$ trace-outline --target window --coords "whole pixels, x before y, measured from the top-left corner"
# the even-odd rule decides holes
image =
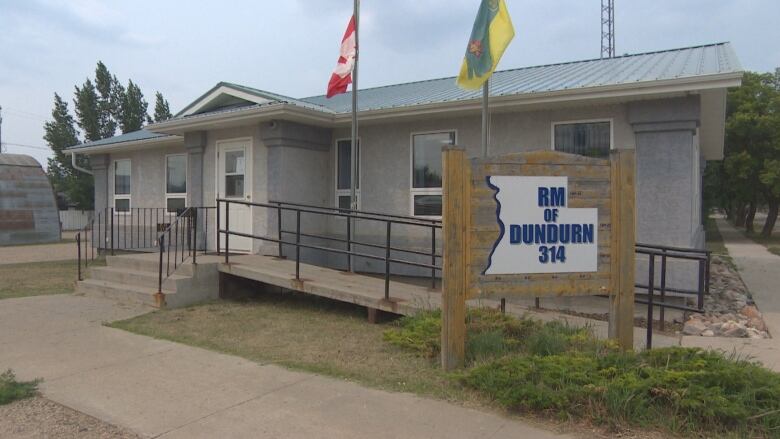
[[[456,134],[454,130],[443,132],[412,134],[412,162],[411,209],[413,216],[440,217],[442,212],[442,146],[456,144]]]
[[[337,140],[336,145],[336,204],[338,208],[345,209],[350,209],[351,185],[351,140],[347,139],[345,140]],[[358,179],[356,183],[356,192],[359,203],[360,197],[360,143],[358,140],[358,146],[356,155]]]
[[[115,160],[113,169],[114,175],[114,206],[115,212],[129,212],[131,204],[131,163],[130,159]]]
[[[165,190],[166,196],[166,205],[168,212],[175,212],[183,210],[186,206],[187,182],[187,158],[186,154],[166,155],[166,186]]]
[[[245,149],[236,149],[234,150],[225,150],[225,198],[244,198],[245,194]]]
[[[612,134],[611,121],[590,121],[588,122],[560,123],[553,124],[553,146],[556,151],[578,154],[591,157],[603,158],[608,157],[611,147],[611,140]]]

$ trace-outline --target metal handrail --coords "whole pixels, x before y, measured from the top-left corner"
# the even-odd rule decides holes
[[[311,208],[334,211],[372,215],[389,218],[403,219],[417,221],[425,223],[441,225],[443,221],[429,218],[422,218],[413,216],[393,214],[362,210],[354,210],[349,208],[331,207],[327,207],[308,204],[287,202],[275,200],[270,200],[269,203],[276,204],[280,204],[288,206]]]
[[[649,350],[652,346],[652,339],[654,311],[655,306],[659,307],[659,320],[663,331],[665,324],[665,309],[667,308],[700,313],[704,313],[704,296],[710,292],[710,274],[711,252],[708,250],[636,243],[635,253],[648,256],[648,273],[647,284],[636,282],[635,287],[647,290],[647,300],[635,299],[635,303],[647,304],[647,323],[646,346]],[[666,285],[667,269],[667,259],[674,259],[698,262],[698,287],[696,291],[679,288],[671,288]],[[692,307],[665,302],[667,291],[680,294],[697,295],[697,307]],[[660,287],[655,287],[655,265],[657,256],[661,259]],[[660,302],[655,302],[655,291],[660,291]]]
[[[352,257],[358,257],[385,262],[385,299],[390,300],[389,292],[391,264],[399,264],[431,270],[432,288],[436,287],[436,272],[441,270],[441,266],[437,264],[437,259],[441,259],[441,255],[436,253],[436,231],[442,228],[441,222],[433,220],[420,221],[416,218],[397,215],[370,213],[355,210],[324,207],[274,201],[267,203],[252,202],[243,200],[217,199],[217,245],[218,253],[222,251],[221,236],[225,238],[225,263],[230,264],[230,253],[229,240],[230,236],[238,236],[278,244],[279,256],[283,258],[283,247],[287,245],[295,247],[296,279],[300,280],[300,252],[301,248],[348,256],[346,271],[353,271]],[[276,210],[278,220],[276,237],[258,235],[230,230],[230,204],[235,204]],[[392,228],[394,224],[419,227],[431,231],[431,252],[426,252],[402,248],[392,245]],[[346,219],[346,239],[323,235],[301,232],[301,218],[302,214],[319,215]],[[353,228],[352,223],[357,220],[380,222],[385,224],[386,233],[384,245],[356,241],[352,239]],[[301,242],[301,237],[307,237],[345,243],[348,248],[344,249]],[[392,257],[392,252],[399,252],[431,257],[431,263],[427,263]],[[283,228],[284,211],[295,213],[296,226],[294,231]],[[383,256],[355,250],[354,245],[385,250]],[[225,227],[221,226],[222,219],[221,208],[225,208],[224,217]],[[283,235],[294,235],[294,240],[286,240]]]
[[[217,207],[188,207],[178,212],[175,218],[157,237],[157,244],[159,253],[158,270],[158,293],[162,294],[162,284],[185,262],[191,258],[193,264],[197,265],[198,240],[198,222],[201,210],[206,214],[202,215],[206,221],[204,229],[208,230],[208,211]],[[173,270],[171,270],[171,247],[173,247]],[[207,251],[208,245],[204,242],[203,251]]]

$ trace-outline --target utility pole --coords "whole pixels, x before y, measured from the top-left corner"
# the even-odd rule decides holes
[[[2,106],[0,106],[0,154],[4,152],[2,140]]]
[[[615,56],[615,29],[614,6],[614,0],[601,0],[601,58],[611,58]]]

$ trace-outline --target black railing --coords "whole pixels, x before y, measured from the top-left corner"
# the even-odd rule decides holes
[[[238,236],[277,244],[279,257],[284,257],[284,246],[294,246],[296,279],[300,280],[301,248],[346,256],[345,271],[354,271],[353,258],[361,258],[384,262],[384,293],[386,301],[390,299],[390,278],[393,264],[415,267],[430,270],[432,288],[436,288],[436,273],[441,270],[440,261],[442,257],[436,250],[436,233],[443,227],[440,221],[397,215],[347,209],[325,207],[277,201],[266,203],[259,203],[226,199],[217,199],[217,250],[222,251],[221,239],[224,235],[225,264],[230,264],[230,251],[229,242],[230,236]],[[263,208],[276,212],[277,222],[276,236],[262,236],[230,230],[230,204]],[[431,246],[430,251],[394,246],[392,240],[393,225],[408,226],[430,231]],[[345,219],[344,237],[321,233],[303,232],[301,228],[302,215]],[[355,225],[356,221],[378,223],[384,226],[385,235],[383,244],[361,241],[355,237]],[[287,229],[284,224],[284,212],[295,213],[295,230]],[[301,238],[317,239],[330,243],[340,243],[344,248],[302,242]],[[430,258],[430,263],[401,258],[398,253],[405,255],[415,255],[426,259]],[[356,249],[383,249],[381,256]],[[295,239],[285,239],[292,234]],[[222,218],[224,212],[224,226]]]
[[[162,293],[162,285],[181,265],[191,258],[193,264],[197,264],[197,252],[207,252],[208,246],[205,238],[208,236],[208,212],[214,207],[190,207],[179,212],[176,216],[158,236],[155,243],[159,251],[158,272],[158,293]],[[204,239],[198,240],[201,230]],[[199,228],[199,220],[203,228]]]
[[[648,274],[644,284],[638,278],[634,287],[647,290],[647,299],[636,298],[635,303],[647,305],[647,322],[646,345],[648,349],[652,347],[653,320],[655,307],[659,307],[659,317],[660,329],[664,330],[666,308],[689,312],[703,313],[705,296],[709,294],[711,253],[707,250],[684,248],[637,243],[635,249],[636,255],[645,255],[648,259]],[[697,289],[693,289],[667,286],[670,260],[679,262],[690,261],[697,264]],[[681,297],[696,296],[696,306],[692,307],[682,304],[667,302],[667,293],[672,293]],[[656,259],[660,259],[659,284],[656,284]],[[660,300],[656,301],[656,291]],[[686,273],[685,269],[679,272]]]
[[[95,220],[90,220],[86,226],[78,231],[75,236],[77,247],[77,278],[79,281],[83,280],[83,272],[88,268],[89,264],[95,260],[96,255],[95,246],[90,244],[90,237],[94,242],[94,237],[93,228]],[[81,269],[83,264],[84,270]]]
[[[165,263],[160,262],[161,281],[167,278],[175,269],[198,251],[205,252],[208,247],[208,235],[209,211],[214,211],[216,207],[193,207],[173,211],[164,207],[129,208],[121,211],[110,208],[96,211],[95,216],[86,227],[76,234],[78,258],[78,280],[83,280],[83,270],[99,255],[114,254],[118,251],[129,252],[161,252],[166,254]]]

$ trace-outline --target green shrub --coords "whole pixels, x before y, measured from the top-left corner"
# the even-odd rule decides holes
[[[37,387],[40,381],[36,380],[27,382],[17,382],[14,374],[10,369],[0,375],[0,406],[17,400],[26,398],[35,395],[37,391]]]
[[[449,376],[490,397],[507,409],[548,414],[562,419],[579,418],[615,429],[631,426],[708,436],[721,433],[749,437],[780,437],[780,376],[752,362],[711,351],[680,347],[656,349],[637,353],[620,351],[614,342],[598,340],[589,328],[574,327],[558,320],[544,323],[528,318],[515,318],[491,309],[475,309],[467,313],[466,370]],[[397,327],[385,332],[385,339],[393,344],[433,358],[440,350],[441,314],[437,311],[400,319]]]
[[[427,357],[435,357],[440,351],[441,329],[441,315],[440,311],[426,311],[413,316],[407,316],[398,320],[396,328],[385,331],[383,335],[385,340],[391,344],[403,348],[415,351]]]
[[[749,432],[754,435],[780,437],[780,376],[753,363],[728,359],[716,352],[676,347],[658,349],[637,354],[612,352],[605,354],[571,352],[543,356],[535,355],[515,355],[497,359],[467,371],[463,379],[465,384],[489,395],[506,408],[521,411],[551,412],[560,416],[586,418],[609,426],[632,425],[666,428],[676,432]]]

